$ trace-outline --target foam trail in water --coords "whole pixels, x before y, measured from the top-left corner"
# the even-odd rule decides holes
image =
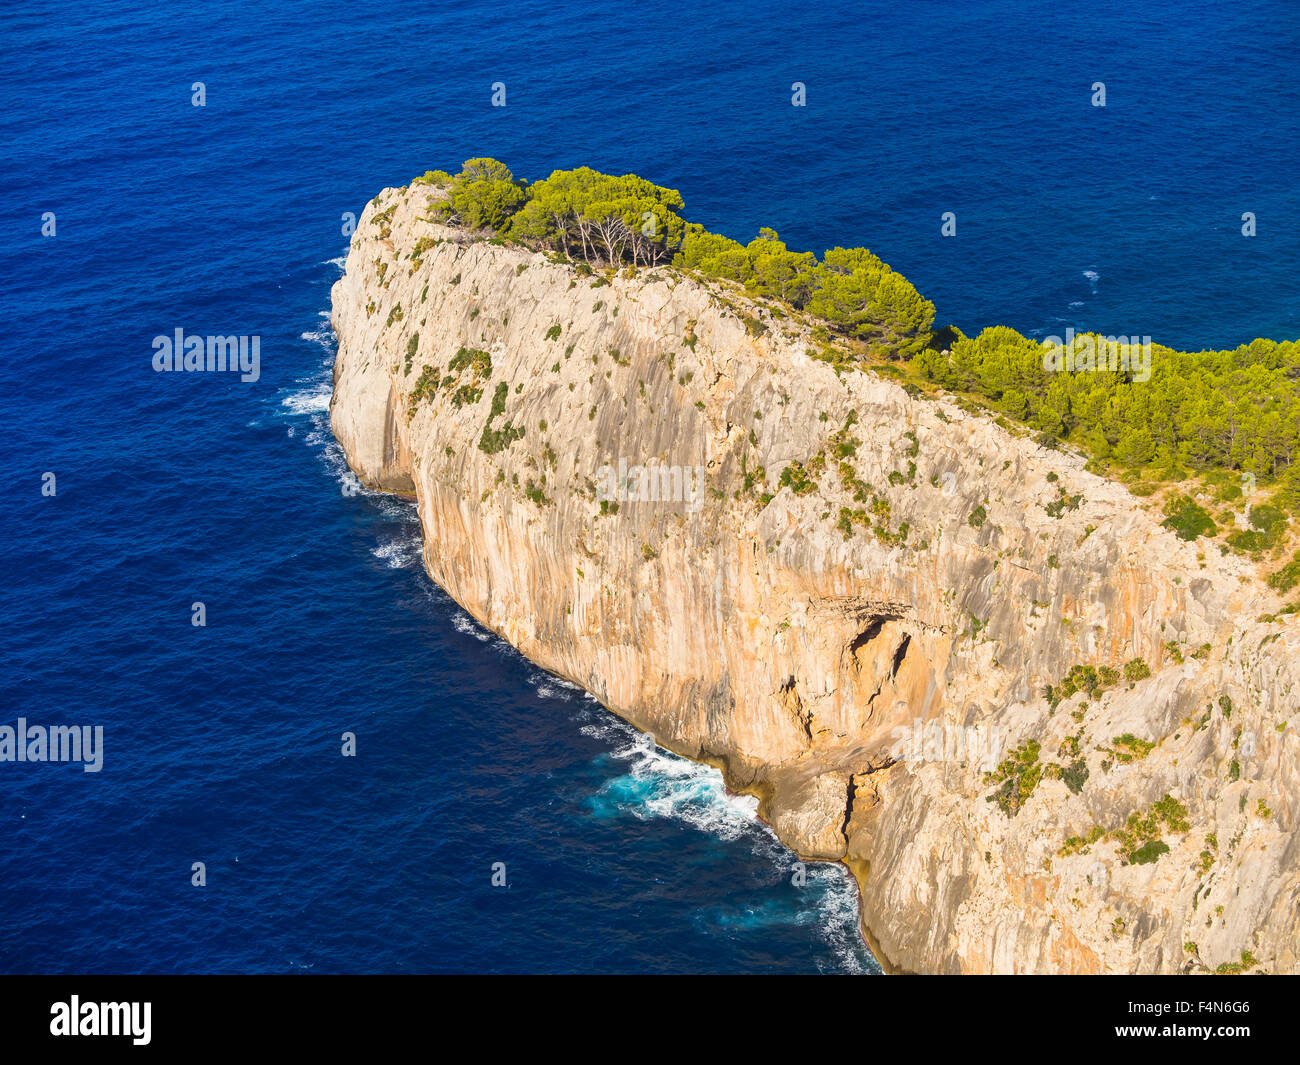
[[[285,395],[281,401],[281,405],[290,415],[307,415],[328,412],[332,391],[328,383],[320,383]]]
[[[466,614],[459,611],[452,616],[452,625],[459,632],[472,636],[482,642],[488,642],[493,638],[493,634],[485,630]]]
[[[682,823],[727,841],[741,840],[749,844],[756,856],[772,864],[777,879],[790,878],[798,860],[757,816],[757,798],[728,794],[719,770],[683,759],[654,745],[648,736],[604,712],[581,728],[582,733],[609,742],[613,758],[627,765],[624,773],[607,781],[589,801],[594,815],[604,818],[627,814],[642,820],[662,818]],[[696,917],[708,928],[756,929],[771,925],[814,925],[840,962],[840,971],[871,973],[880,971],[862,939],[859,924],[857,887],[848,871],[836,863],[806,863],[806,884],[793,893],[767,899],[752,907],[721,906],[708,909]]]
[[[383,541],[371,550],[372,555],[386,563],[389,568],[397,569],[409,567],[421,559],[421,546],[419,540],[400,537]]]
[[[307,340],[317,344],[332,357],[336,351],[336,338],[332,327],[328,322],[318,329],[304,331],[300,335],[300,339]]]
[[[575,685],[558,677],[540,670],[534,670],[533,675],[528,677],[528,684],[534,688],[538,696],[545,699],[560,699],[566,701],[571,701],[582,694],[582,689]]]
[[[650,737],[616,721],[584,725],[582,732],[615,742],[612,757],[627,764],[626,772],[608,781],[592,799],[593,810],[599,816],[613,816],[623,811],[639,819],[665,818],[684,823],[729,840],[738,838],[757,821],[757,798],[728,794],[718,770],[680,758],[656,746]]]
[[[588,719],[581,732],[604,739],[611,748],[610,754],[626,771],[608,781],[591,800],[594,814],[607,817],[629,814],[642,820],[663,818],[692,827],[724,840],[746,839],[755,853],[787,876],[796,859],[757,817],[757,798],[728,793],[719,770],[688,761],[655,746],[648,737],[603,709],[589,692],[529,664],[528,682],[542,699],[560,699],[574,703],[579,717]],[[306,417],[312,428],[305,438],[335,480],[351,495],[360,495],[398,527],[393,536],[381,536],[371,553],[392,568],[419,568],[422,547],[416,510],[411,502],[361,488],[348,466],[341,447],[328,428],[335,338],[324,310],[322,327],[302,332],[301,339],[317,346],[326,356],[319,371],[298,381],[304,387],[279,397],[282,416],[296,420]],[[841,867],[823,864],[808,865],[805,904],[799,907],[767,902],[757,911],[715,912],[714,923],[736,927],[795,922],[815,924],[845,968],[851,971],[875,971],[858,933],[856,886]],[[425,590],[441,612],[450,610],[453,628],[507,655],[528,662],[511,645],[477,623],[431,581],[424,580]],[[343,257],[330,263],[342,267]]]

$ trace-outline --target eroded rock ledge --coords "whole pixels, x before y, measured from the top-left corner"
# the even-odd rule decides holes
[[[1206,555],[1162,528],[1123,487],[1086,473],[1079,458],[1043,449],[947,402],[912,398],[886,379],[809,360],[807,328],[667,269],[617,277],[585,276],[541,253],[486,242],[427,220],[430,187],[384,191],[364,212],[332,301],[338,349],[330,417],[353,470],[367,485],[416,495],[429,574],[476,619],[673,750],[721,766],[730,787],[755,793],[779,837],[802,857],[846,861],[861,885],[865,928],[883,959],[902,970],[958,972],[1297,970],[1300,849],[1296,842],[1300,619],[1254,623],[1278,603],[1241,559]],[[599,501],[603,471],[620,463],[663,470],[668,499]],[[1078,664],[1118,671],[1095,699],[1076,693],[1053,708],[1042,693]],[[1018,752],[1020,769],[1000,801],[986,771]],[[1063,489],[1083,502],[1055,517],[1045,509]],[[992,763],[971,745],[999,741]],[[700,469],[697,499],[679,489]]]

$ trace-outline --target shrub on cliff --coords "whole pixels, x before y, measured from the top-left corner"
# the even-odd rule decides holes
[[[1217,535],[1218,529],[1212,518],[1202,507],[1189,497],[1181,495],[1176,495],[1170,499],[1165,508],[1166,520],[1161,524],[1173,530],[1180,539],[1190,541],[1205,535],[1212,536]]]
[[[1240,550],[1257,551],[1274,547],[1285,536],[1285,511],[1300,499],[1300,343],[1257,340],[1232,350],[1186,353],[1151,343],[1149,380],[1121,369],[1074,372],[1046,369],[1044,346],[1007,327],[995,326],[970,339],[955,333],[917,351],[911,366],[918,375],[945,388],[980,395],[1000,411],[1045,434],[1045,439],[1069,441],[1085,449],[1103,469],[1150,470],[1161,480],[1183,480],[1190,469],[1221,485],[1219,499],[1241,498],[1241,472],[1278,487],[1271,502],[1251,508],[1251,528],[1231,534],[1229,543]],[[1216,535],[1208,515],[1188,509],[1177,525],[1180,536]],[[1135,494],[1150,495],[1155,486],[1134,477]]]
[[[1300,583],[1300,553],[1296,553],[1294,559],[1268,577],[1268,585],[1280,592],[1286,593]]]
[[[681,242],[685,224],[679,212],[684,204],[680,193],[633,175],[612,176],[585,167],[570,171],[556,170],[547,178],[526,188],[526,201],[505,230],[505,236],[529,243],[546,245],[570,258],[579,255],[584,263],[655,265],[667,261]]]
[[[1071,792],[1076,794],[1080,792],[1089,775],[1089,771],[1086,761],[1082,759],[1076,759],[1069,766],[1064,768],[1061,773],[1061,778]]]
[[[1128,662],[1124,667],[1124,677],[1131,682],[1135,682],[1147,678],[1151,676],[1151,671],[1144,659],[1137,658]]]
[[[986,801],[993,802],[1008,816],[1015,816],[1028,800],[1042,777],[1044,766],[1039,762],[1040,744],[1036,741],[1030,740],[1013,750],[1009,754],[992,773],[985,774],[985,783],[1000,783],[1001,787],[986,797]]]
[[[491,455],[497,454],[504,450],[517,440],[523,438],[525,431],[522,426],[516,428],[509,420],[498,429],[492,429],[492,422],[504,412],[509,389],[508,382],[502,381],[496,385],[489,413],[480,437],[478,448],[486,454]]]
[[[907,358],[922,352],[930,340],[935,308],[907,280],[866,249],[831,248],[820,263],[813,253],[791,251],[773,230],[765,228],[746,246],[683,219],[681,193],[630,174],[614,176],[587,167],[555,171],[547,178],[529,185],[516,179],[505,165],[489,157],[467,160],[455,177],[433,170],[419,180],[448,190],[437,210],[446,221],[475,229],[491,229],[505,238],[559,253],[583,267],[667,264],[743,284],[752,295],[778,300],[821,317],[842,333],[869,342],[886,357]]]
[[[1170,849],[1168,845],[1161,840],[1155,840],[1147,843],[1128,854],[1129,864],[1138,865],[1154,863],[1162,854],[1168,853]]]
[[[1124,826],[1107,835],[1119,843],[1121,860],[1126,864],[1149,864],[1171,849],[1160,837],[1166,832],[1185,833],[1190,827],[1187,808],[1180,802],[1168,794],[1152,805],[1145,814],[1134,812],[1130,814]]]
[[[1235,531],[1227,537],[1229,544],[1238,549],[1249,552],[1258,552],[1273,548],[1280,542],[1287,526],[1287,517],[1281,509],[1275,506],[1264,504],[1251,507],[1248,514],[1249,529]]]
[[[837,248],[826,251],[820,269],[815,272],[812,294],[807,306],[811,313],[830,322],[853,336],[882,344],[896,357],[911,357],[923,350],[929,341],[935,313],[933,304],[923,298],[909,282],[865,248]]]
[[[442,212],[447,221],[474,229],[488,228],[494,231],[500,230],[527,198],[522,185],[505,165],[496,160],[488,158],[476,158],[464,161],[461,172],[451,180],[449,192],[441,207]]]

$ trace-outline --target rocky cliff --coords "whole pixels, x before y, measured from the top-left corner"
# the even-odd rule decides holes
[[[960,972],[1296,971],[1300,852],[1294,836],[1299,793],[1300,618],[1256,622],[1278,604],[1244,561],[1176,539],[1121,486],[1085,472],[1081,458],[1045,448],[943,398],[914,397],[887,378],[810,359],[810,324],[749,303],[739,291],[661,269],[630,276],[583,275],[557,257],[478,239],[427,220],[435,189],[419,184],[383,192],[363,214],[332,302],[338,349],[331,420],[355,473],[369,486],[415,494],[429,574],[467,610],[541,666],[577,684],[671,750],[721,767],[731,788],[759,795],[761,813],[799,856],[847,862],[861,885],[864,928],[882,961],[898,970]]]

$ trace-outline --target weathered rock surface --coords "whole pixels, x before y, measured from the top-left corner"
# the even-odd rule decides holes
[[[807,327],[751,306],[740,296],[661,269],[605,281],[529,250],[480,241],[426,220],[430,187],[384,191],[365,211],[332,300],[338,348],[331,422],[355,472],[369,486],[416,494],[428,573],[470,613],[543,667],[580,685],[671,750],[721,766],[731,787],[760,795],[762,815],[800,856],[847,861],[861,883],[864,923],[883,961],[903,970],[965,972],[1105,972],[1202,970],[1253,958],[1258,972],[1300,970],[1300,846],[1297,842],[1300,618],[1255,622],[1279,604],[1244,561],[1176,539],[1121,486],[1085,472],[1081,458],[1042,448],[948,402],[913,398],[887,379],[809,359]],[[1125,864],[1113,834],[1062,857],[1066,837],[1119,829],[1168,794],[1185,805],[1187,830],[1160,829],[1169,850],[1148,864]],[[1029,740],[1041,744],[1040,765],[1086,761],[1088,777],[1077,794],[1050,767],[1014,816],[994,802],[986,771]],[[1153,675],[1050,706],[1042,692],[1077,664],[1120,668],[1140,657]],[[597,492],[620,461],[665,473],[660,499],[621,498],[603,514]],[[821,456],[813,490],[778,484],[783,469]],[[1114,741],[1126,734],[1156,746],[1133,757]],[[1080,505],[1049,515],[1062,490]],[[844,535],[840,508],[862,511]]]

